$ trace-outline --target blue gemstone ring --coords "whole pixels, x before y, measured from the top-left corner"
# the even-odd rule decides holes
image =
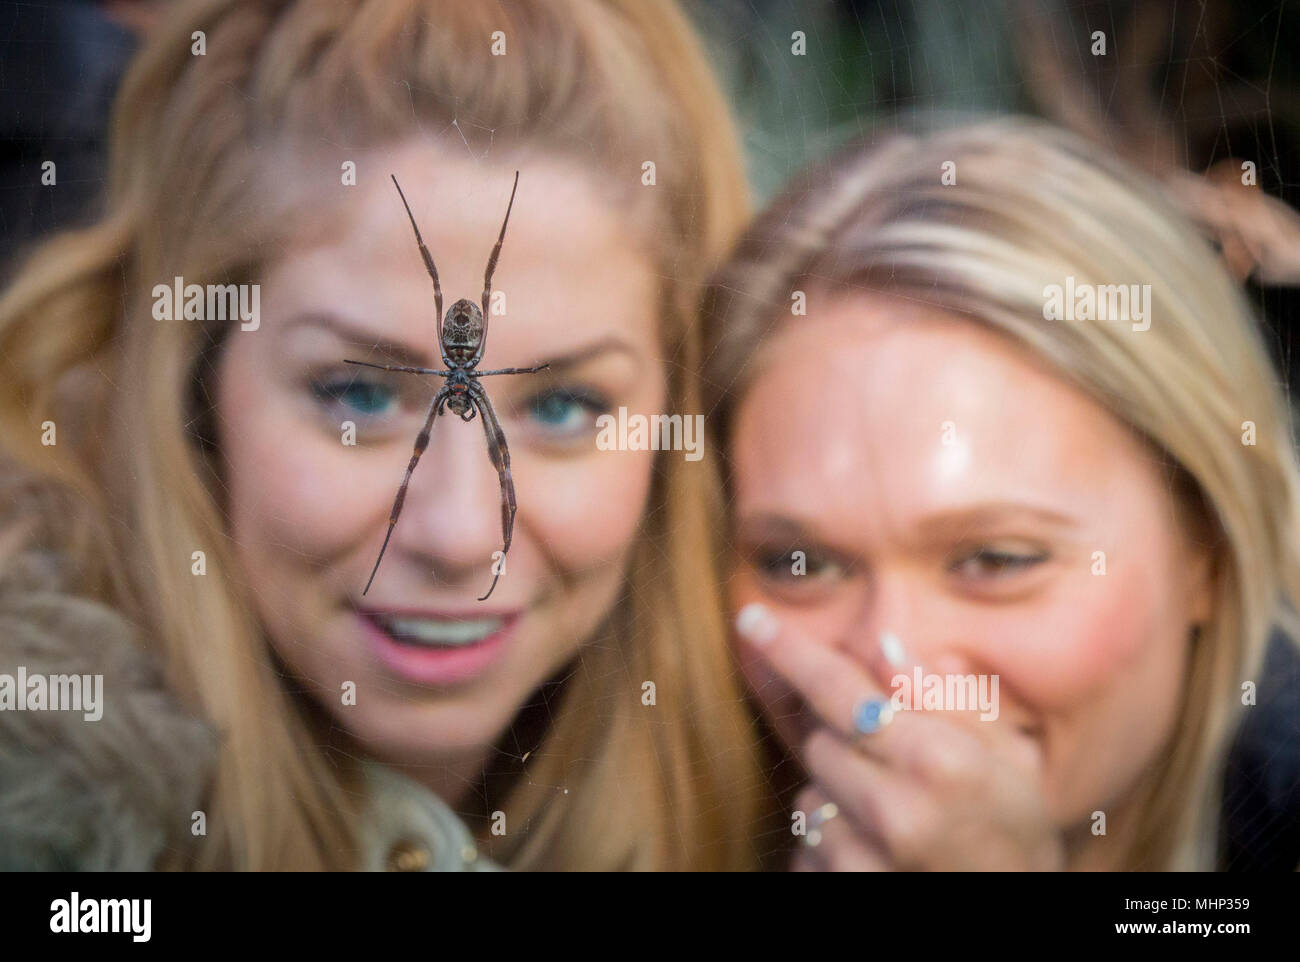
[[[893,707],[888,699],[876,695],[865,699],[858,703],[853,712],[853,728],[859,735],[869,735],[889,724],[893,717],[894,713]]]

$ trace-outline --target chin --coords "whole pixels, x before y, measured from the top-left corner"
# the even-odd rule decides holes
[[[362,718],[342,718],[354,739],[378,756],[405,763],[436,764],[447,757],[488,750],[510,723],[512,716],[507,707],[476,703],[442,704],[426,702],[416,705],[389,702],[376,707],[370,716]]]

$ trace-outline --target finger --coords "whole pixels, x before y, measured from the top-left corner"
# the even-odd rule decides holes
[[[1004,783],[1023,786],[1025,777],[1034,778],[1039,770],[1022,765],[996,736],[984,733],[951,719],[952,713],[910,711],[899,713],[889,727],[889,739],[880,738],[884,731],[847,740],[827,729],[812,733],[797,753],[808,773],[826,785],[849,779],[862,783],[878,778],[906,775],[944,799],[968,800]],[[844,791],[852,791],[852,785],[845,785]]]
[[[849,738],[859,733],[854,724],[855,714],[864,700],[872,696],[882,696],[882,690],[855,661],[831,647],[798,636],[781,626],[764,606],[751,604],[742,609],[736,620],[737,632],[749,642],[776,674],[800,694],[809,708],[827,725]],[[883,735],[886,728],[876,733]]]
[[[883,763],[861,752],[827,729],[819,729],[805,742],[801,754],[802,762],[819,789],[899,868],[938,868],[955,864],[995,866],[1002,855],[1041,852],[1042,833],[1031,829],[1042,822],[1042,804],[1037,780],[998,764],[988,746],[968,732],[947,724],[907,726],[907,736],[926,735],[907,751],[908,768]]]
[[[856,660],[829,646],[802,637],[782,625],[763,605],[751,604],[742,609],[736,620],[737,631],[780,679],[796,691],[821,722],[863,751],[883,761],[907,767],[910,760],[924,769],[933,766],[941,776],[948,769],[961,770],[964,752],[979,757],[978,751],[947,745],[958,737],[929,736],[930,729],[963,729],[991,742],[1004,742],[997,749],[999,756],[1019,759],[1018,767],[1026,767],[1040,747],[1011,724],[992,731],[993,722],[980,721],[978,711],[923,711],[921,693],[897,691],[887,696],[869,673]],[[902,694],[910,695],[910,710],[885,712],[882,726],[864,736],[859,713],[869,698],[887,698],[892,705],[909,707]],[[926,670],[910,657],[898,637],[888,633],[882,637],[882,661],[902,672],[908,664]],[[923,748],[930,737],[938,737],[938,744]],[[1001,737],[1008,730],[1015,737]]]
[[[909,868],[927,864],[928,852],[942,820],[941,799],[914,776],[862,754],[827,729],[814,732],[805,744],[804,763],[823,794],[838,806],[841,815],[888,860],[897,867]]]
[[[828,800],[826,794],[815,784],[810,783],[800,794],[797,804],[807,817],[807,832],[801,840],[800,850],[794,859],[801,871],[887,871],[891,867],[885,853],[876,840],[862,831],[840,811],[839,807]]]
[[[816,872],[821,870],[820,865],[814,857],[812,851],[806,848],[801,848],[796,851],[791,860],[789,871],[794,872]]]
[[[812,851],[820,855],[820,863],[823,871],[840,872],[881,872],[893,870],[890,859],[880,842],[869,834],[863,832],[845,816],[841,815],[826,822],[822,827],[822,843]]]
[[[959,695],[964,710],[956,710],[956,706],[946,703],[950,690],[949,675],[935,671],[927,661],[914,655],[910,647],[896,633],[886,632],[882,636],[878,651],[873,659],[883,666],[888,687],[897,709],[917,712],[925,711],[932,716],[936,710],[957,724],[972,724],[981,720],[980,678],[984,676],[986,689],[991,689],[993,676],[963,675]],[[941,705],[939,709],[925,709],[927,687],[935,678],[940,681]],[[968,677],[975,681],[974,691],[965,682]]]
[[[1041,761],[1042,743],[1031,734],[1027,719],[1002,712],[1000,703],[1001,687],[999,676],[962,673],[957,680],[961,694],[957,704],[944,704],[940,711],[924,709],[924,688],[927,679],[939,679],[944,693],[953,690],[952,676],[931,670],[933,666],[914,656],[898,635],[886,631],[873,659],[883,670],[881,677],[888,677],[891,699],[896,710],[951,724],[971,733],[988,744],[998,756],[1012,760],[1019,768],[1037,768],[1036,762]]]

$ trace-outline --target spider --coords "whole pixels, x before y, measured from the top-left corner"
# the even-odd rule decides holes
[[[510,368],[486,371],[475,370],[485,353],[492,277],[502,246],[520,174],[516,171],[512,192],[500,233],[486,266],[481,308],[468,299],[459,299],[443,314],[443,299],[436,268],[396,177],[392,177],[412,225],[420,252],[433,285],[438,322],[437,332],[440,354],[446,370],[386,365],[350,360],[344,362],[388,371],[432,375],[445,378],[446,382],[432,401],[423,427],[416,439],[413,452],[391,511],[387,533],[363,594],[368,593],[402,508],[411,476],[428,443],[434,419],[447,408],[467,422],[481,412],[489,455],[500,479],[503,540],[502,561],[510,548],[516,502],[506,438],[485,390],[477,380],[484,376],[533,373],[549,368],[549,362],[529,368]],[[477,600],[485,601],[495,589],[500,573],[496,570],[487,593]]]

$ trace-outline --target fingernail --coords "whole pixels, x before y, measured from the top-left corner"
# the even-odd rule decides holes
[[[737,615],[735,622],[736,629],[741,636],[759,645],[766,644],[774,638],[779,630],[779,623],[762,603],[751,603],[742,608]]]
[[[895,667],[901,667],[905,664],[906,656],[904,648],[901,641],[896,634],[888,631],[882,633],[880,640],[880,646],[885,659],[891,665]]]

